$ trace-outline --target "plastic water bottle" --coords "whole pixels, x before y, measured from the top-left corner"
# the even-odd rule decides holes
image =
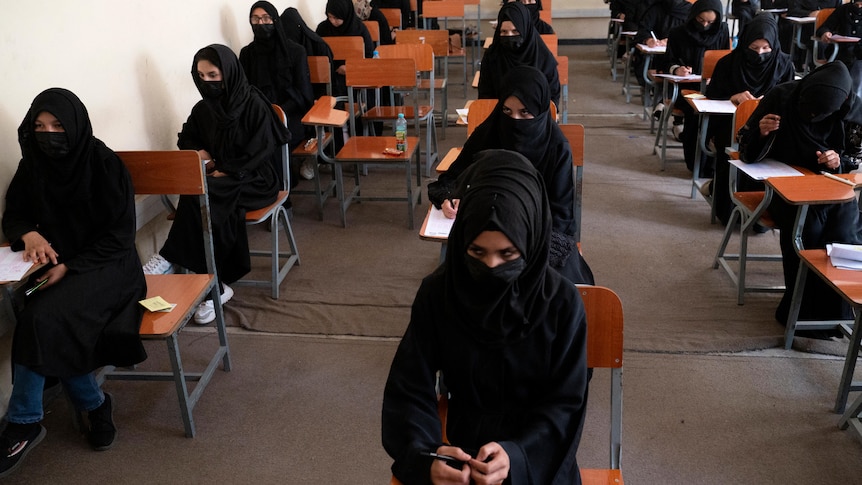
[[[375,59],[379,59],[379,52],[376,50],[374,50],[373,53],[373,58]]]
[[[407,130],[407,123],[403,113],[399,113],[397,118],[395,122],[395,127],[396,149],[403,152],[407,150],[406,134]]]

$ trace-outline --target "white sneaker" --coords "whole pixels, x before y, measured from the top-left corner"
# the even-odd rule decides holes
[[[673,125],[672,130],[673,136],[676,141],[680,142],[682,141],[681,137],[684,129],[684,125],[682,124],[677,124]]]
[[[213,321],[215,318],[214,304],[212,300],[207,300],[201,303],[195,313],[194,318],[195,323],[199,325],[205,325]],[[221,293],[220,298],[222,305],[228,302],[234,294],[234,292],[228,285],[223,285],[224,291]]]
[[[317,163],[316,159],[305,159],[302,164],[300,168],[300,174],[304,179],[308,180],[312,180],[314,177],[314,168],[313,164]]]
[[[143,267],[143,273],[149,275],[172,274],[175,272],[173,265],[159,254],[155,253]]]

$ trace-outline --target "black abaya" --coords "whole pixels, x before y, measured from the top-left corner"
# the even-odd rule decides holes
[[[291,7],[284,10],[281,16],[282,26],[284,32],[287,39],[301,45],[305,50],[307,56],[324,56],[328,58],[331,69],[331,77],[333,85],[333,92],[346,92],[346,87],[340,86],[338,90],[334,84],[336,82],[335,67],[333,64],[333,55],[331,49],[319,35],[309,28],[299,13],[295,8]],[[315,99],[327,94],[325,85],[313,86]]]
[[[134,192],[129,174],[119,157],[94,136],[86,108],[74,94],[64,89],[52,88],[37,96],[18,130],[22,159],[8,189],[2,223],[4,233],[16,251],[24,249],[22,236],[35,230],[49,241],[58,254],[58,263],[66,266],[68,271],[56,284],[37,291],[25,299],[18,308],[11,362],[23,365],[42,375],[64,377],[84,375],[104,365],[131,366],[147,358],[138,334],[143,310],[137,302],[146,297],[146,284],[135,246],[136,230]],[[34,121],[43,110],[51,113],[62,123],[71,151],[64,157],[52,158],[43,153],[35,140]]]
[[[404,484],[430,484],[431,459],[421,456],[419,452],[435,451],[443,444],[435,390],[436,371],[443,371],[449,393],[447,432],[450,444],[473,454],[486,443],[498,441],[510,459],[508,483],[580,484],[576,454],[584,417],[587,379],[586,360],[586,326],[583,305],[574,286],[548,267],[551,219],[540,174],[520,155],[502,150],[489,150],[464,174],[462,206],[451,233],[445,264],[424,280],[414,300],[410,322],[394,358],[384,392],[382,416],[383,446],[394,460],[392,471]],[[509,263],[521,268],[512,281],[489,276],[490,269],[467,254],[467,246],[484,230],[502,231],[522,255]],[[475,263],[485,268],[476,277]]]

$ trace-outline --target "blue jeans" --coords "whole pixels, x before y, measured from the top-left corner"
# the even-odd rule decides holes
[[[7,413],[7,421],[11,423],[28,424],[40,422],[43,417],[42,397],[45,377],[22,365],[14,364],[14,383]],[[92,372],[84,375],[60,379],[71,400],[78,411],[91,411],[99,407],[104,401],[104,396]]]

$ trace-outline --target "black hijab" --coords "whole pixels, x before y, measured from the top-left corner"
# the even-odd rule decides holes
[[[280,18],[283,30],[287,39],[297,43],[305,48],[307,55],[312,56],[326,56],[332,59],[332,52],[328,45],[314,30],[310,29],[302,18],[297,9],[291,7],[284,10]]]
[[[554,32],[552,27],[541,19],[540,13],[543,9],[542,2],[541,0],[536,0],[534,4],[524,4],[524,5],[530,13],[535,27],[540,34],[549,34]],[[520,2],[520,0],[505,0],[503,4],[514,2]]]
[[[708,48],[714,45],[718,37],[725,31],[722,16],[723,7],[720,0],[697,0],[692,6],[689,11],[685,26],[686,29],[693,42],[700,46]],[[700,24],[696,21],[697,16],[706,11],[713,11],[716,15],[716,19],[705,31]]]
[[[256,25],[252,25],[254,32],[254,39],[247,49],[249,56],[243,58],[250,82],[266,93],[284,92],[292,86],[290,73],[295,63],[293,59],[294,53],[299,47],[286,38],[280,18],[275,7],[269,1],[257,1],[251,6],[250,13],[259,8],[263,9],[272,19],[273,32],[268,36],[264,35]],[[274,101],[279,99],[270,95],[270,99]]]
[[[731,73],[734,86],[743,87],[755,96],[760,96],[782,80],[776,78],[787,71],[787,67],[791,61],[789,55],[781,50],[778,34],[778,22],[772,14],[762,14],[756,16],[746,24],[739,38],[738,45],[730,55]],[[761,56],[749,48],[751,43],[762,38],[768,42],[772,51]]]
[[[445,301],[449,302],[445,311],[448,318],[461,323],[474,339],[487,344],[500,345],[519,340],[541,325],[550,306],[548,300],[560,283],[558,273],[548,270],[549,247],[551,232],[551,217],[543,183],[539,174],[523,156],[514,152],[502,150],[488,150],[480,153],[475,162],[462,176],[460,190],[463,194],[458,213],[449,236],[446,260],[441,270],[445,272]],[[478,285],[468,266],[467,248],[479,234],[485,230],[500,231],[520,250],[523,268],[515,279],[509,284]]]
[[[534,67],[543,73],[548,80],[556,79],[558,83],[557,61],[536,30],[529,10],[519,2],[512,2],[502,6],[498,14],[498,23],[493,37],[493,41],[484,57],[493,62],[494,70],[482,69],[482,77],[491,76],[495,79],[502,79],[513,67],[525,65]],[[501,41],[500,30],[502,23],[507,20],[512,22],[522,38],[522,45],[514,50],[505,47]],[[558,98],[553,100],[558,103]],[[558,84],[555,91],[559,89]]]
[[[362,36],[363,32],[367,30],[361,20],[356,14],[352,0],[327,0],[325,12],[343,21],[341,25],[337,27],[333,26],[328,20],[324,20],[318,27],[318,33],[322,36]]]
[[[36,222],[40,233],[50,241],[64,260],[69,260],[90,246],[93,240],[105,232],[105,224],[127,208],[122,202],[129,194],[130,186],[121,186],[116,181],[129,174],[122,175],[125,169],[118,157],[99,140],[95,138],[87,109],[75,94],[63,88],[50,88],[36,96],[17,131],[22,157],[13,185],[7,194],[7,201],[14,198],[17,205],[25,204],[27,210],[33,211],[30,220]],[[35,120],[41,112],[49,112],[57,118],[64,128],[70,149],[67,155],[57,158],[49,157],[40,147],[36,139]],[[37,228],[10,227],[14,222],[4,219],[4,228],[8,238],[19,238],[24,232]],[[92,207],[96,212],[84,212]]]

